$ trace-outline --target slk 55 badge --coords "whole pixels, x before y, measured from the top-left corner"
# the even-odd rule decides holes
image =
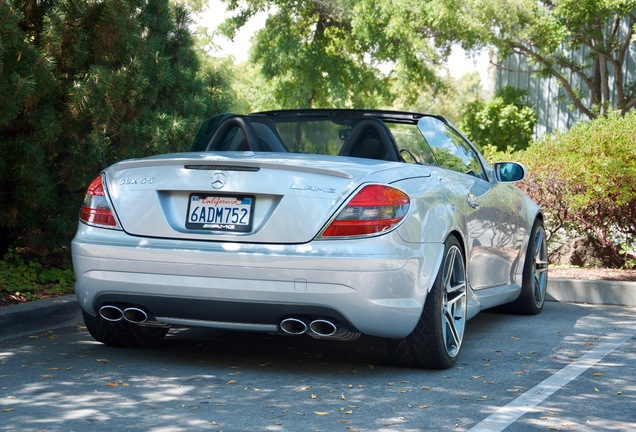
[[[120,185],[145,184],[153,184],[154,182],[154,178],[152,177],[126,177],[120,179],[119,182]]]

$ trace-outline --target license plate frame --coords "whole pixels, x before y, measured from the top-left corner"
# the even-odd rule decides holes
[[[252,195],[218,195],[206,193],[191,193],[188,198],[188,202],[185,225],[188,230],[198,230],[247,233],[252,231],[255,197]]]

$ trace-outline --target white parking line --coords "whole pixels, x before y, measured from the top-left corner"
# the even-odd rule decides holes
[[[597,363],[628,340],[636,335],[636,328],[627,327],[629,333],[615,333],[610,335],[601,343],[589,351],[580,358],[559,371],[497,411],[470,429],[469,432],[489,432],[502,431],[526,413],[533,411],[535,407]]]

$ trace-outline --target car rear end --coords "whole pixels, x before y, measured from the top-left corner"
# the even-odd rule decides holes
[[[105,170],[90,185],[81,211],[79,228],[72,244],[77,296],[86,314],[115,322],[126,321],[139,325],[191,326],[315,335],[319,337],[351,338],[360,333],[390,338],[402,337],[411,331],[420,316],[427,289],[435,276],[425,269],[436,268],[441,254],[439,243],[421,244],[405,242],[396,230],[413,213],[408,192],[391,185],[405,174],[403,165],[399,171],[395,163],[321,155],[229,151],[222,153],[188,153],[121,162]],[[422,174],[421,167],[409,167],[413,176]]]

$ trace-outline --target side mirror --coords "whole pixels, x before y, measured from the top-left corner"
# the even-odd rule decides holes
[[[496,179],[500,182],[516,182],[521,180],[526,176],[527,170],[525,166],[519,163],[515,162],[498,162],[494,164],[494,168]]]

